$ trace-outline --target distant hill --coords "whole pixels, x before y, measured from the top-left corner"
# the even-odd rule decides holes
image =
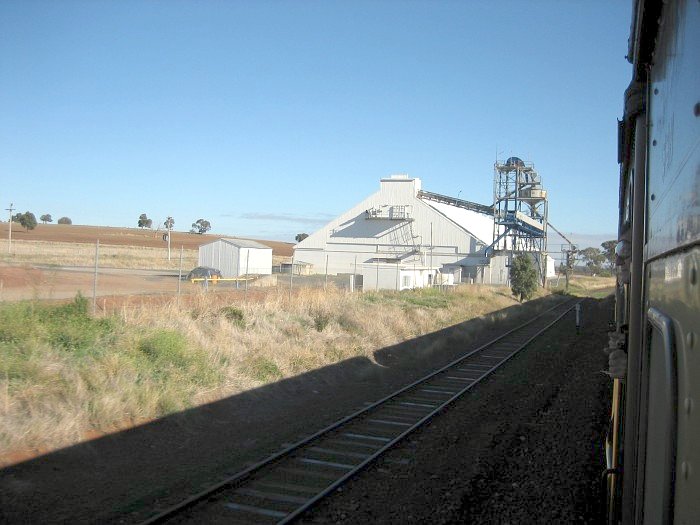
[[[19,224],[14,223],[12,229],[12,240],[41,241],[79,243],[95,243],[99,238],[100,244],[153,247],[164,247],[167,243],[163,240],[164,230],[77,225],[38,224],[36,228],[27,232]],[[200,246],[219,238],[237,238],[232,236],[205,234],[195,234],[184,232],[172,231],[171,245],[172,249],[178,249],[182,246],[186,249],[196,249]],[[294,243],[252,239],[273,249],[273,255],[288,257],[292,256]],[[0,238],[7,239],[8,235],[8,223],[3,221],[0,225]]]

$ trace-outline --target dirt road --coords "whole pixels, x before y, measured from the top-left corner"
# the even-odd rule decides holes
[[[56,300],[73,298],[79,292],[88,297],[92,296],[95,283],[95,270],[88,267],[48,267],[34,266],[30,267],[0,266],[0,301],[13,301],[31,299]],[[178,289],[178,273],[166,270],[143,270],[103,268],[98,271],[96,283],[97,296],[156,294],[176,294]],[[183,292],[193,291],[198,287],[184,280],[180,285]]]

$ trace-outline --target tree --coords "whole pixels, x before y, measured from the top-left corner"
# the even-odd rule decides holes
[[[37,221],[35,215],[28,211],[22,214],[16,214],[19,215],[17,222],[24,227],[26,231],[34,229],[37,225]]]
[[[295,236],[295,240],[298,242],[300,242],[302,241],[309,236],[307,233],[300,233]]]
[[[59,224],[71,225],[72,224],[72,220],[68,217],[64,217],[66,216],[59,218],[57,222]]]
[[[200,234],[204,234],[211,229],[211,225],[209,221],[200,218],[196,222],[192,223],[192,232]]]
[[[167,230],[172,230],[174,226],[175,221],[174,220],[171,216],[168,216],[164,222],[164,225]]]
[[[139,216],[138,225],[139,228],[151,228],[153,223],[153,221],[146,216],[148,215],[144,213]]]
[[[598,249],[593,247],[589,247],[580,251],[582,258],[586,261],[586,265],[592,273],[599,273],[601,270],[601,265],[605,260],[605,255]]]
[[[617,241],[613,240],[609,240],[601,243],[603,254],[611,272],[615,269],[616,261],[616,256],[615,249],[617,245]]]
[[[45,215],[41,215],[40,219],[44,224],[53,222],[53,220],[51,214],[43,214]]]
[[[510,269],[511,290],[515,296],[519,298],[520,302],[531,297],[537,289],[538,281],[537,271],[534,266],[529,256],[521,254],[515,257],[512,261]]]

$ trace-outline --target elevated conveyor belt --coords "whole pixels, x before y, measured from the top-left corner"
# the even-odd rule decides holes
[[[493,206],[485,205],[438,194],[421,190],[418,193],[418,197],[422,199],[443,203],[473,211],[493,216]]]

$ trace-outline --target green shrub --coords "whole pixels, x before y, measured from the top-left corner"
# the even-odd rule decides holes
[[[180,333],[168,330],[159,330],[140,340],[137,347],[151,362],[163,365],[172,365],[178,367],[186,367],[192,360],[188,358],[187,345],[187,341]]]
[[[538,283],[537,271],[529,256],[524,254],[520,254],[513,258],[510,269],[511,289],[513,293],[521,302],[532,297],[537,289]]]
[[[402,297],[405,303],[409,306],[415,306],[427,308],[438,309],[446,308],[450,306],[451,302],[450,296],[447,295],[442,291],[436,288],[428,288],[416,290],[406,291],[402,292]]]
[[[321,311],[317,311],[312,313],[314,327],[318,332],[322,332],[326,328],[329,323],[331,319],[331,315],[327,312]]]
[[[90,353],[99,353],[113,336],[114,324],[112,319],[94,319],[88,315],[88,300],[78,294],[72,302],[60,305],[50,305],[28,302],[4,305],[0,309],[0,341],[18,344],[35,343],[44,343],[55,349],[81,354]]]
[[[250,377],[258,381],[265,383],[282,378],[283,374],[277,365],[271,360],[260,356],[256,356],[248,360],[247,367]]]
[[[35,320],[35,313],[31,303],[17,303],[15,304],[3,304],[0,308],[0,342],[17,343],[28,339],[35,335],[36,331]]]
[[[227,320],[240,327],[245,327],[245,321],[244,312],[240,309],[236,307],[232,306],[227,306],[220,309],[219,313],[224,316]]]
[[[145,361],[141,364],[140,370],[144,379],[150,378],[157,383],[171,386],[180,384],[179,388],[186,394],[186,390],[195,385],[211,385],[221,381],[221,372],[216,366],[208,362],[202,350],[190,347],[186,338],[179,332],[161,329],[148,334],[140,339],[136,345],[136,349]]]

